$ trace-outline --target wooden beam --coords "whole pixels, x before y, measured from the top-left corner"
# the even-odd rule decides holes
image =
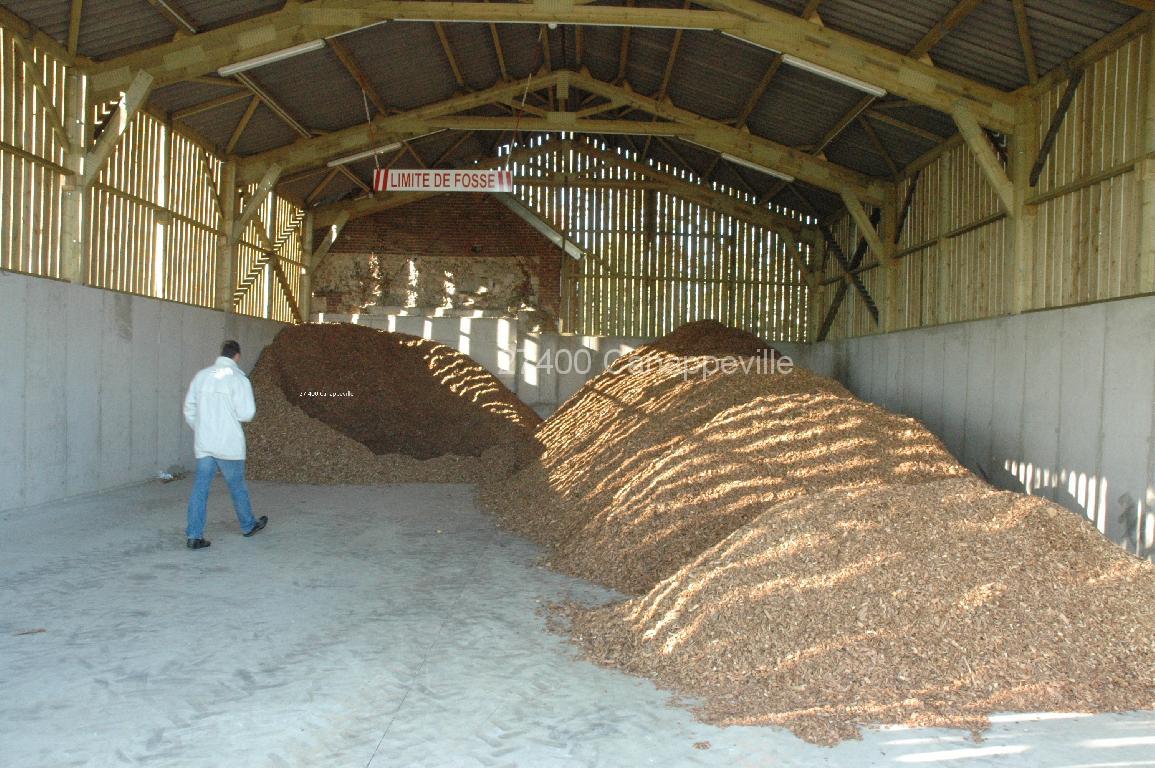
[[[1078,87],[1082,81],[1085,74],[1086,69],[1079,69],[1072,74],[1065,91],[1058,104],[1047,131],[1040,146],[1038,155],[1033,165],[1029,179],[1030,186],[1035,187],[1041,174]]]
[[[243,100],[251,98],[250,94],[244,91],[235,91],[175,111],[171,113],[171,120],[181,120]]]
[[[445,32],[443,25],[439,22],[435,22],[434,27],[444,53],[458,86],[464,88],[466,83],[456,57]]]
[[[570,84],[607,98],[621,98],[634,107],[655,116],[668,119],[686,127],[678,136],[707,147],[792,176],[819,187],[836,191],[851,189],[863,200],[877,205],[882,203],[885,187],[880,181],[793,148],[768,140],[678,107],[667,99],[661,102],[637,93],[626,87],[618,87],[595,79],[584,73],[573,73]],[[661,124],[642,123],[642,127],[658,128]],[[647,135],[646,130],[634,130],[632,135]]]
[[[261,100],[265,105],[272,112],[297,134],[303,137],[311,137],[313,133],[305,127],[262,87],[246,73],[238,73],[235,77],[251,92]]]
[[[325,189],[339,173],[339,169],[333,168],[328,171],[322,179],[309,193],[304,200],[307,206],[312,205],[317,198],[322,194]]]
[[[305,139],[247,158],[240,163],[239,176],[241,183],[255,181],[268,163],[279,163],[287,171],[310,167],[336,157],[399,140],[419,131],[390,128],[405,120],[416,120],[466,111],[497,102],[504,98],[520,97],[525,93],[526,81],[499,84],[491,88],[453,97],[395,115],[377,117],[369,124],[361,124],[322,136]],[[529,87],[536,90],[554,84],[569,72],[535,75]]]
[[[955,101],[963,101],[982,124],[1005,133],[1014,131],[1015,98],[1009,94],[960,76],[954,76],[919,59],[921,52],[905,55],[868,43],[851,35],[813,24],[808,21],[755,0],[701,0],[700,5],[729,12],[751,20],[752,24],[720,29],[761,47],[821,64],[831,70],[859,79],[916,102],[948,112]],[[961,0],[950,13],[923,38],[922,45],[930,45],[961,21],[981,0]]]
[[[253,95],[246,109],[240,118],[231,135],[225,147],[225,155],[232,155],[238,143],[261,102],[259,96]]]
[[[282,172],[280,166],[274,164],[268,167],[256,188],[235,220],[231,232],[231,237],[233,242],[239,241],[243,234],[244,230],[262,205]]]
[[[717,191],[702,183],[696,183],[656,169],[647,164],[630,160],[613,151],[598,149],[583,141],[576,141],[571,144],[574,151],[616,166],[661,183],[660,188],[671,194],[769,229],[791,232],[795,237],[802,228],[802,223],[766,209],[757,207],[722,192]]]
[[[627,70],[632,29],[629,27],[622,27],[621,34],[618,67],[617,73],[614,82],[620,85],[626,82],[627,78]],[[626,7],[633,8],[636,4],[635,0],[626,0]]]
[[[1014,187],[997,157],[986,135],[975,117],[966,105],[960,102],[952,109],[952,116],[960,132],[980,166],[984,174],[1006,209],[1011,212],[1014,208]]]
[[[353,54],[339,37],[330,37],[326,42],[346,70],[355,81],[366,97],[374,106],[379,114],[388,114],[390,111],[374,85],[368,78],[356,60]]]
[[[983,0],[960,0],[951,10],[924,35],[908,54],[912,58],[919,59],[928,53],[951,31],[985,1]]]
[[[936,144],[940,143],[948,138],[898,119],[890,115],[875,109],[869,109],[864,113],[866,117],[891,126]]]
[[[90,59],[68,51],[66,44],[62,44],[54,38],[3,6],[0,6],[0,27],[12,32],[14,36],[19,36],[23,38],[34,48],[47,52],[63,63],[87,70],[92,64]],[[124,77],[125,85],[131,82],[133,73],[127,72]],[[116,96],[120,89],[108,94],[110,100]]]
[[[42,74],[37,68],[32,50],[23,37],[12,33],[11,37],[16,55],[22,62],[25,74],[24,80],[36,93],[45,112],[49,126],[62,147],[66,149],[71,147],[70,138],[66,130],[65,123],[52,100],[52,96],[43,79]]]
[[[1039,77],[1037,62],[1035,54],[1024,0],[1012,0],[1020,46],[1022,51],[1029,82],[1033,84],[1037,82]]]
[[[179,32],[190,35],[195,35],[198,31],[196,26],[186,14],[173,6],[169,0],[146,0],[151,6],[155,8],[171,23],[176,26]]]
[[[223,206],[218,228],[219,234],[217,240],[215,309],[230,313],[235,310],[232,298],[236,282],[237,260],[237,240],[232,236],[237,214],[236,162],[229,160],[222,164],[220,189]]]
[[[510,79],[506,63],[503,45],[502,45],[497,25],[490,22],[488,26],[492,43],[497,60],[502,81],[507,81]],[[484,2],[489,2],[489,0],[484,0]]]
[[[859,115],[858,120],[860,125],[878,154],[885,162],[891,173],[891,177],[894,181],[898,179],[900,172],[892,155],[885,146],[880,137],[868,120]]]
[[[1040,75],[1038,82],[1023,87],[1015,92],[1015,96],[1026,97],[1037,96],[1057,86],[1069,78],[1070,73],[1084,68],[1123,46],[1132,39],[1145,34],[1151,29],[1154,16],[1150,14],[1140,14],[1089,46],[1062,64],[1051,69],[1048,73]]]
[[[852,218],[858,227],[860,235],[869,245],[879,259],[885,259],[887,250],[884,246],[881,238],[861,202],[853,193],[844,191],[841,196]]]
[[[443,152],[435,159],[431,165],[433,168],[439,166],[450,157],[468,140],[474,135],[474,131],[466,131]]]
[[[841,32],[822,27],[754,0],[702,0],[715,11],[566,4],[550,0],[535,0],[526,3],[424,2],[413,0],[315,0],[307,3],[288,3],[280,10],[93,65],[92,88],[96,96],[123,87],[132,71],[139,69],[153,71],[159,86],[212,72],[240,58],[272,53],[301,42],[395,19],[438,22],[564,24],[719,30],[764,48],[816,61],[834,71],[864,80],[896,94],[947,112],[956,100],[963,100],[983,125],[1008,133],[1013,130],[1015,98],[1010,94]]]
[[[84,0],[72,0],[70,8],[67,42],[66,44],[68,53],[75,56],[77,52],[82,20]]]
[[[309,259],[310,271],[317,271],[323,266],[331,248],[350,218],[350,212],[341,210],[336,216],[332,223],[326,226],[326,235],[312,252]]]
[[[153,79],[148,72],[138,72],[133,79],[131,84],[118,104],[111,120],[95,144],[87,153],[84,160],[84,169],[81,179],[81,186],[86,187],[90,186],[113,151],[135,115],[143,105],[153,85]]]

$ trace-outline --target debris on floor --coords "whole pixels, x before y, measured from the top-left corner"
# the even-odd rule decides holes
[[[287,327],[263,352],[251,374],[258,415],[247,428],[250,474],[254,479],[316,483],[471,482],[485,472],[508,472],[537,453],[534,431],[541,420],[495,377],[468,357],[447,346],[416,337],[347,324],[314,324]]]

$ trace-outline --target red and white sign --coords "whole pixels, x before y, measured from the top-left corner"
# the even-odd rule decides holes
[[[513,192],[513,172],[508,170],[473,170],[377,169],[374,173],[374,191],[459,192]]]

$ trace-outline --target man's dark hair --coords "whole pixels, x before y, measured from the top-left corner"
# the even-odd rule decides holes
[[[221,351],[221,356],[224,357],[232,358],[241,353],[240,346],[238,342],[234,340],[226,340],[222,346]]]

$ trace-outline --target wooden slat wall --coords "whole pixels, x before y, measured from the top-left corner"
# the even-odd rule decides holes
[[[273,270],[270,252],[258,229],[263,230],[270,242],[281,242],[276,254],[296,302],[300,294],[303,242],[301,236],[304,211],[278,195],[269,195],[261,205],[255,217],[247,225],[237,249],[237,285],[245,290],[234,307],[238,313],[295,323],[296,318]],[[255,183],[243,190],[242,197],[246,198],[256,189]]]
[[[1030,200],[1038,205],[1034,263],[1027,309],[1049,308],[1155,292],[1155,285],[1141,284],[1138,237],[1140,214],[1136,162],[1142,154],[1142,95],[1146,90],[1146,41],[1141,35],[1088,67]],[[922,171],[909,215],[898,245],[898,294],[888,297],[884,268],[873,266],[874,256],[868,256],[862,278],[886,315],[888,302],[894,302],[894,330],[991,317],[1013,312],[1014,255],[1010,249],[1009,220],[969,149],[957,140]],[[848,292],[828,339],[882,332],[886,324],[874,324],[854,290]],[[1039,141],[1044,137],[1067,82],[1062,82],[1039,97]],[[849,235],[856,230],[845,211],[832,225],[848,255],[854,250]],[[823,317],[839,285],[830,281],[821,287],[815,301],[815,316]],[[829,279],[839,276],[837,265],[828,258],[822,277]],[[900,181],[898,200],[904,200],[910,178]]]
[[[608,188],[555,188],[523,185],[517,193],[521,200],[590,255],[576,262],[569,258],[562,275],[562,323],[564,330],[581,334],[653,337],[667,333],[687,321],[713,319],[744,328],[772,340],[804,341],[808,332],[808,291],[799,269],[792,263],[778,234],[660,190]],[[514,163],[516,175],[540,176],[555,172],[585,174],[594,179],[634,181],[644,178],[635,171],[561,149],[532,163]],[[689,180],[695,180],[683,170],[653,162],[655,169]],[[783,209],[783,213],[802,219],[797,213]]]
[[[1147,88],[1145,63],[1147,42],[1141,35],[1089,67],[1067,114],[1036,189],[1041,197],[1036,242],[1036,262],[1030,300],[1033,308],[1053,307],[1114,298],[1154,291],[1155,285],[1140,285],[1138,227],[1140,214],[1135,163],[1142,153],[1142,95]],[[1040,98],[1040,137],[1046,128],[1066,85],[1061,83]]]
[[[60,193],[65,176],[63,148],[49,126],[49,113],[39,94],[30,85],[30,77],[38,77],[45,84],[57,115],[64,115],[66,68],[50,56],[30,48],[34,61],[28,66],[16,55],[11,32],[0,27],[0,268],[49,277],[61,277],[60,239]]]
[[[215,304],[222,161],[198,142],[176,131],[154,115],[137,113],[82,201],[87,285],[209,307]],[[65,151],[49,126],[49,112],[29,84],[30,75],[42,78],[58,115],[64,114],[67,69],[49,56],[30,47],[35,60],[31,74],[17,55],[10,32],[0,27],[0,268],[50,277],[61,277],[61,195],[66,176]],[[246,313],[291,322],[296,318],[277,282],[262,274],[240,307]],[[299,228],[287,234],[280,250],[286,278],[295,300],[300,291],[301,242]],[[262,211],[261,220],[279,233],[304,214],[279,196]],[[239,249],[241,262],[254,260],[255,232],[249,242]],[[90,106],[90,121],[95,125],[102,115],[100,105]]]

